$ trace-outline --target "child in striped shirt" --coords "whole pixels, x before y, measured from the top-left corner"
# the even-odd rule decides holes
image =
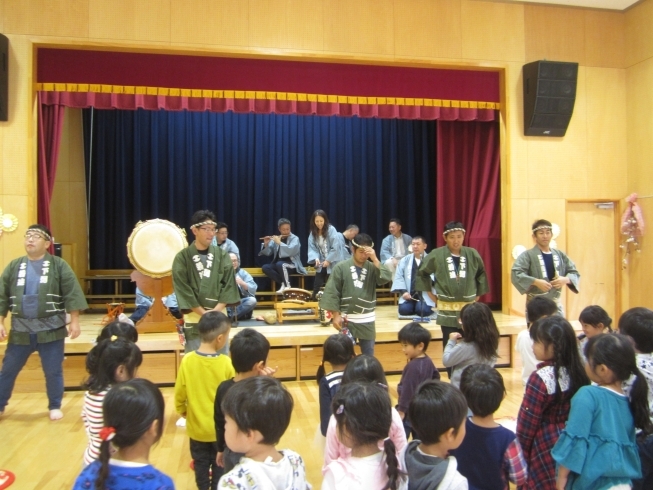
[[[86,367],[90,376],[83,385],[86,390],[82,412],[82,416],[89,440],[83,459],[85,467],[97,459],[98,459],[101,440],[99,433],[104,425],[102,411],[103,401],[112,384],[133,379],[142,361],[142,354],[139,348],[131,341],[120,339],[116,335],[101,341],[91,349],[86,359]]]

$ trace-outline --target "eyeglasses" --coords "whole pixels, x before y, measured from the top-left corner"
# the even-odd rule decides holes
[[[200,227],[199,230],[204,232],[207,233],[215,234],[216,233],[216,229],[215,228],[205,227]]]
[[[26,233],[24,237],[26,241],[27,240],[33,239],[31,240],[45,239],[43,235],[36,233]]]

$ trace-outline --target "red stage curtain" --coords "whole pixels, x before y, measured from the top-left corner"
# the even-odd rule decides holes
[[[42,104],[67,106],[77,108],[85,108],[133,110],[137,109],[178,111],[182,110],[197,111],[249,113],[267,114],[267,113],[351,117],[355,116],[367,118],[428,120],[469,121],[493,121],[497,119],[498,110],[491,108],[478,107],[481,103],[474,107],[448,107],[416,105],[377,103],[369,104],[263,99],[197,97],[114,93],[91,92],[40,91]]]
[[[493,304],[500,304],[502,299],[501,268],[502,263],[501,250],[500,173],[500,147],[498,122],[452,122],[439,120],[437,124],[437,183],[437,191],[436,228],[441,246],[444,242],[441,234],[445,224],[450,221],[461,221],[466,227],[465,245],[475,248],[484,260],[491,292],[482,297],[481,301]]]
[[[51,229],[50,214],[50,204],[55,182],[56,171],[59,157],[59,149],[64,118],[65,109],[64,105],[47,105],[42,102],[41,92],[39,93],[38,116],[38,197],[37,210],[38,222]]]

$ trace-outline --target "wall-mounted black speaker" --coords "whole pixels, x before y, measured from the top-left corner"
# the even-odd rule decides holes
[[[9,53],[9,42],[7,37],[1,34],[0,35],[0,121],[8,121],[8,75]]]
[[[578,63],[543,61],[537,61],[523,65],[524,130],[524,135],[529,136],[564,136],[572,115],[575,101],[578,71]]]

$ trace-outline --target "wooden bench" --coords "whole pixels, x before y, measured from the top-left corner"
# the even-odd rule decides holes
[[[128,307],[135,307],[135,293],[123,293],[123,281],[131,281],[130,275],[134,269],[95,269],[86,271],[86,275],[80,278],[83,282],[84,286],[83,288],[86,299],[91,309],[98,308],[103,309],[106,303],[115,303],[119,302],[124,303]],[[97,294],[93,294],[93,284],[98,281],[113,281],[113,293]]]
[[[84,284],[85,297],[91,309],[103,309],[106,303],[123,302],[127,308],[135,308],[135,293],[123,293],[123,281],[131,281],[130,275],[134,269],[95,269],[86,271],[86,275],[80,278]],[[278,289],[276,283],[268,278],[261,268],[242,268],[254,278],[268,279],[271,283],[271,290],[258,289],[256,293],[257,307],[274,307],[280,298],[276,291]],[[391,292],[389,285],[377,289],[377,304],[392,304],[397,305],[397,295]],[[94,294],[92,287],[95,281],[113,281],[113,292],[104,294]],[[305,277],[315,277],[315,270],[309,267],[306,274],[293,273],[289,276],[298,282],[298,287],[305,290]]]

